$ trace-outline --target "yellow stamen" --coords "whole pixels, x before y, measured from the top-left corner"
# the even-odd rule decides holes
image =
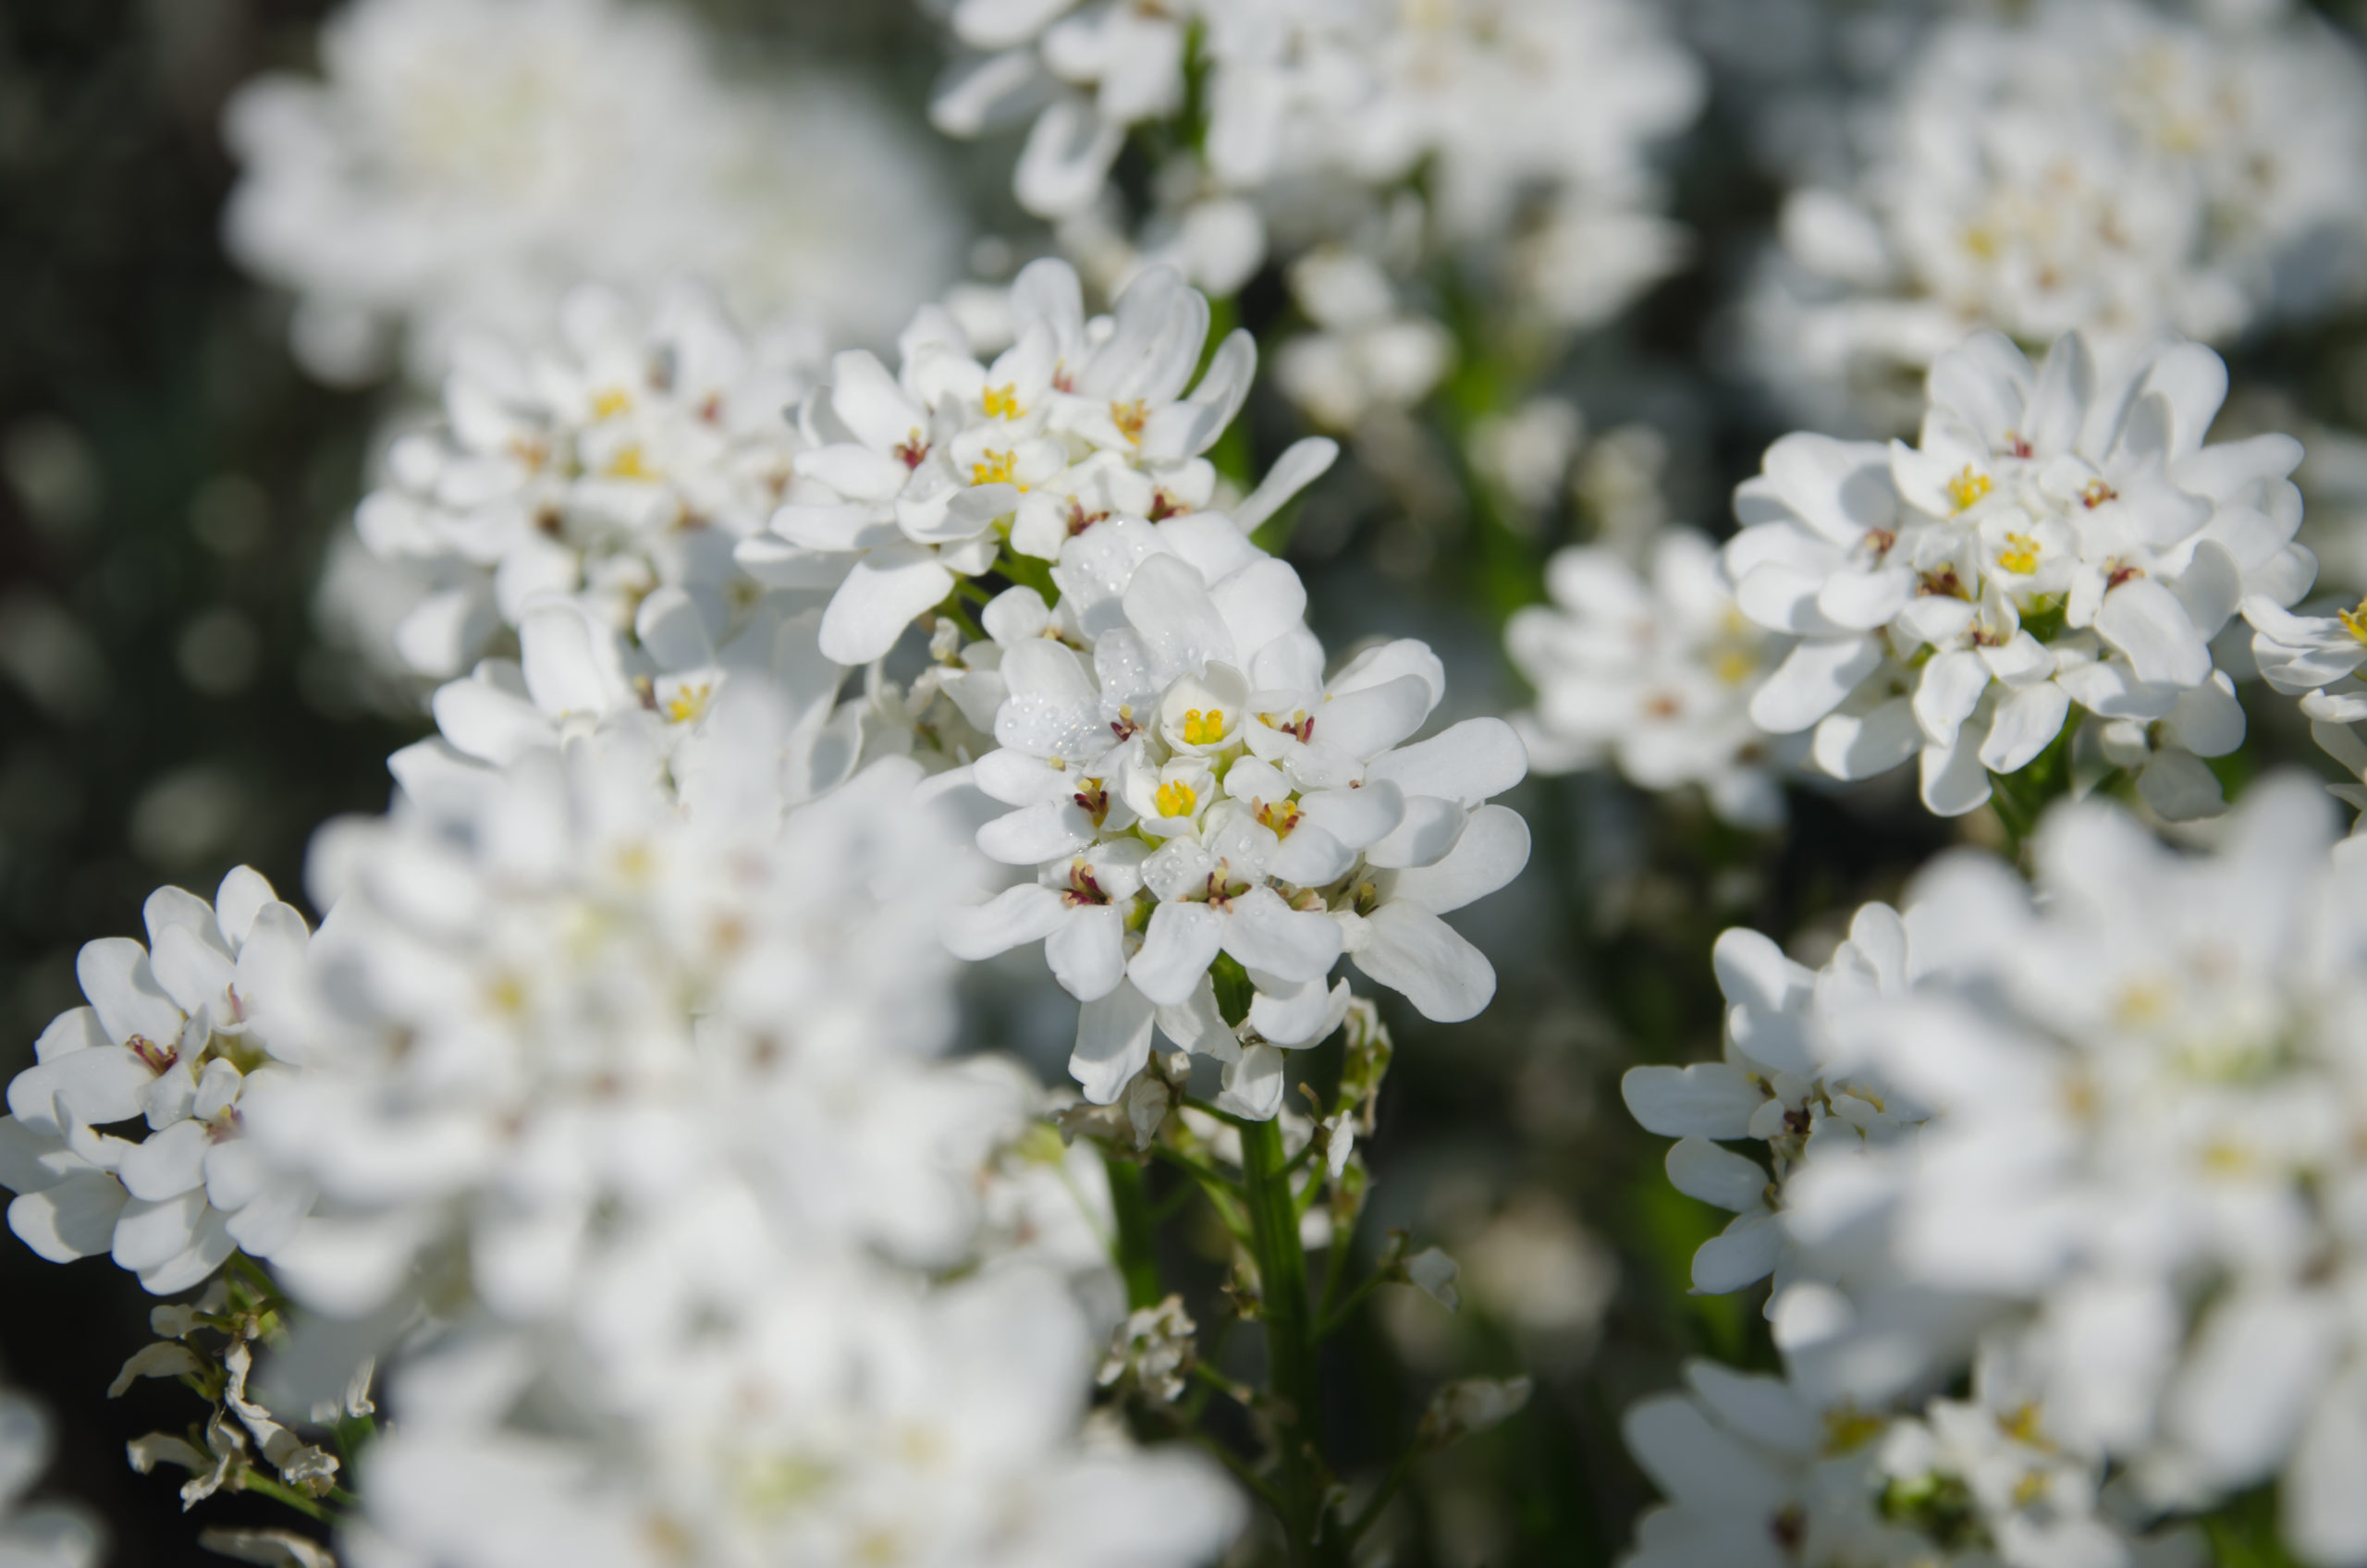
[[[2010,548],[2000,553],[1997,559],[2000,569],[2009,572],[2023,575],[2034,574],[2038,563],[2039,545],[2030,535],[2009,532],[2004,537]]]
[[[593,400],[592,411],[595,419],[604,420],[615,417],[628,410],[632,405],[631,395],[621,388],[610,387],[596,393]]]
[[[1718,655],[1714,667],[1715,673],[1722,681],[1729,685],[1739,685],[1748,680],[1758,668],[1757,660],[1749,654],[1738,649],[1729,649]]]
[[[2367,598],[2362,598],[2361,604],[2352,610],[2337,611],[2337,619],[2354,639],[2367,644]]]
[[[1147,423],[1148,412],[1147,402],[1141,398],[1125,401],[1112,401],[1110,408],[1111,417],[1120,431],[1132,442],[1139,444]]]
[[[1222,709],[1209,709],[1205,714],[1199,709],[1188,709],[1184,717],[1184,734],[1185,742],[1192,745],[1213,744],[1221,741],[1224,735],[1225,718]]]
[[[1999,1418],[2001,1431],[2015,1440],[2031,1446],[2049,1447],[2040,1429],[2040,1407],[2034,1401],[2020,1405]]]
[[[1286,837],[1296,825],[1303,814],[1295,802],[1287,801],[1270,803],[1260,801],[1256,806],[1255,813],[1257,820],[1276,833],[1278,837]]]
[[[619,449],[607,465],[607,472],[609,477],[636,480],[655,479],[655,472],[647,466],[642,447],[637,443],[628,445]]]
[[[1015,453],[1012,451],[998,451],[990,449],[984,452],[984,460],[972,464],[972,484],[976,485],[1014,483]]]
[[[2043,1471],[2031,1471],[2016,1483],[2012,1495],[2016,1508],[2026,1509],[2032,1506],[2046,1495],[2050,1487],[2050,1478]]]
[[[1196,803],[1196,792],[1188,785],[1179,779],[1160,785],[1155,793],[1155,802],[1163,816],[1176,818],[1191,816]]]
[[[1825,1453],[1830,1454],[1846,1453],[1886,1430],[1887,1423],[1882,1416],[1863,1414],[1845,1404],[1826,1412],[1823,1419],[1825,1429]]]
[[[665,712],[669,720],[678,723],[691,722],[700,717],[705,711],[711,692],[711,685],[704,683],[693,686],[687,685],[681,688],[665,704]]]
[[[982,398],[984,411],[988,417],[1007,419],[1018,417],[1022,411],[1014,383],[1006,383],[1003,386],[985,388]]]
[[[1959,474],[1947,483],[1946,489],[1953,508],[1957,513],[1968,509],[1988,495],[1993,487],[1990,476],[1977,472],[1968,463]]]

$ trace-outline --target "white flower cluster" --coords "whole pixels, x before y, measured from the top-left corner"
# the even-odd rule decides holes
[[[2302,449],[2284,435],[2206,446],[2204,436],[2226,393],[2226,370],[2214,353],[2196,344],[2164,340],[2110,370],[2099,366],[2079,333],[2064,337],[2035,369],[2008,339],[1981,334],[1934,362],[1919,446],[1851,443],[1807,434],[1783,437],[1735,497],[1741,530],[1723,551],[1743,615],[1798,641],[1749,702],[1751,719],[1777,736],[1811,731],[1810,759],[1835,778],[1866,778],[1917,758],[1925,805],[1939,815],[1962,815],[1990,800],[1992,776],[2019,771],[2057,740],[2075,706],[2101,718],[2100,747],[2165,817],[2189,817],[2219,809],[2220,786],[2198,758],[2230,753],[2244,738],[2244,716],[2210,645],[2247,598],[2287,606],[2308,592],[2316,562],[2295,542],[2302,502],[2289,478]]]
[[[2353,47],[2301,6],[2221,6],[2201,18],[2136,0],[2043,0],[1934,25],[1857,126],[1857,165],[1839,187],[1813,185],[1793,190],[1777,224],[1781,248],[1743,306],[1748,350],[1771,383],[1829,418],[1888,424],[1896,413],[1895,386],[1978,325],[1993,325],[2031,345],[2079,328],[2115,352],[2165,330],[2224,343],[2266,317],[2319,312],[2355,291],[2367,253],[2367,194],[2352,175],[2367,150],[2367,74]]]
[[[788,80],[762,92],[726,80],[685,12],[628,0],[354,0],[322,30],[323,80],[267,75],[232,100],[225,133],[245,167],[225,218],[227,244],[247,268],[298,295],[291,343],[308,371],[337,383],[380,374],[399,348],[414,376],[432,383],[469,329],[530,337],[545,330],[562,290],[585,278],[644,289],[692,276],[715,286],[742,320],[863,338],[884,335],[952,273],[959,235],[921,151],[877,103],[843,81]]]
[[[1656,536],[1642,574],[1608,545],[1564,548],[1547,564],[1546,585],[1552,603],[1517,610],[1506,626],[1506,652],[1538,694],[1536,707],[1513,718],[1539,771],[1559,773],[1613,761],[1629,781],[1653,791],[1699,786],[1721,818],[1742,826],[1770,827],[1784,820],[1777,742],[1750,719],[1750,703],[1792,641],[1758,626],[1740,613],[1712,544],[1696,531],[1672,528]]]
[[[13,1087],[6,1136],[18,1234],[54,1259],[109,1248],[159,1293],[198,1284],[237,1249],[262,1260],[306,1316],[276,1365],[293,1409],[337,1398],[368,1355],[394,1356],[386,1392],[400,1426],[374,1448],[346,1547],[362,1563],[509,1563],[509,1540],[578,1544],[583,1562],[657,1564],[800,1559],[1189,1565],[1221,1548],[1242,1518],[1232,1490],[1196,1461],[1079,1439],[1096,1358],[1093,1327],[1052,1252],[1004,1245],[981,1204],[1037,1096],[991,1064],[935,1061],[951,1032],[950,969],[935,927],[975,864],[917,766],[893,757],[816,796],[794,732],[805,710],[750,678],[687,732],[634,710],[487,764],[433,740],[398,755],[396,811],[325,829],[312,858],[313,892],[332,912],[315,935],[251,872],[233,873],[214,907],[169,888],[150,900],[152,945],[92,943],[81,965],[92,1005],[62,1017]],[[142,1453],[197,1469],[197,1496],[235,1479],[252,1439],[286,1475],[337,1463],[298,1441],[247,1386],[247,1340],[235,1339],[220,1445],[155,1439]],[[202,1365],[168,1341],[126,1377]],[[145,1113],[152,1130],[137,1142],[92,1128]],[[974,1283],[938,1290],[932,1278],[984,1263]]]
[[[974,765],[977,789],[1012,809],[978,831],[987,854],[1036,875],[950,925],[947,937],[963,956],[981,957],[1041,939],[1055,976],[1083,1004],[1073,1070],[1095,1104],[1112,1104],[1149,1060],[1154,1024],[1181,1048],[1224,1061],[1225,1108],[1261,1121],[1276,1114],[1284,1090],[1281,1050],[1318,1044],[1341,1025],[1350,994],[1329,977],[1341,957],[1441,1022],[1471,1018],[1492,998],[1495,977],[1485,957],[1439,917],[1505,885],[1527,862],[1528,830],[1516,813],[1486,802],[1520,781],[1527,765],[1518,736],[1501,719],[1474,717],[1410,745],[1443,695],[1443,668],[1425,644],[1402,640],[1365,651],[1326,678],[1323,649],[1301,620],[1306,594],[1293,569],[1255,547],[1232,518],[1205,511],[1164,520],[1108,517],[1061,545],[1057,608],[1023,585],[986,607],[1006,695],[992,725],[999,746]],[[1222,954],[1239,964],[1256,992],[1237,1030],[1221,1017],[1211,973]]]
[[[786,414],[811,388],[816,369],[778,345],[749,344],[704,290],[677,287],[645,312],[608,289],[583,286],[566,297],[554,346],[528,353],[493,337],[470,338],[456,349],[439,425],[399,437],[386,454],[385,484],[363,500],[354,521],[363,545],[381,559],[418,562],[444,583],[411,606],[393,633],[397,653],[419,674],[447,679],[463,672],[501,626],[524,628],[534,606],[571,598],[603,627],[661,656],[682,638],[717,640],[744,618],[754,595],[731,557],[738,542],[760,533],[791,484],[802,440]],[[696,667],[714,662],[706,651],[689,655]]]
[[[953,35],[973,53],[941,88],[932,115],[940,129],[963,137],[1033,114],[1013,186],[1023,206],[1075,226],[1107,197],[1112,167],[1131,133],[1159,124],[1180,129],[1159,143],[1175,150],[1153,174],[1159,208],[1142,230],[1143,253],[1177,263],[1215,292],[1233,293],[1276,243],[1290,253],[1369,225],[1427,167],[1430,219],[1443,243],[1490,252],[1506,283],[1550,317],[1578,326],[1602,321],[1677,260],[1682,239],[1660,214],[1649,147],[1690,121],[1704,94],[1699,69],[1648,8],[1624,0],[1462,0],[1413,7],[1380,0],[1203,0],[1156,7],[1073,0],[960,0],[949,16]]]
[[[2307,1562],[2347,1564],[2367,1555],[2367,1335],[2356,1309],[2367,1271],[2360,1131],[2367,1063],[2354,1019],[2367,937],[2367,864],[2335,839],[2325,799],[2305,781],[2280,778],[2250,792],[2214,854],[2184,855],[2163,847],[2118,809],[2091,802],[2057,808],[2036,839],[2036,888],[1979,857],[1944,861],[1921,879],[1904,920],[1870,906],[1831,966],[1812,976],[1748,932],[1721,943],[1721,977],[1732,1004],[1726,1064],[1631,1074],[1628,1098],[1650,1127],[1686,1134],[1670,1158],[1680,1186],[1749,1213],[1696,1263],[1704,1288],[1730,1288],[1774,1265],[1779,1285],[1768,1310],[1801,1397],[1832,1411],[1878,1410],[1943,1381],[1979,1346],[1981,1400],[2024,1464],[2054,1455],[2079,1474],[2007,1487],[2008,1499],[2052,1499],[2077,1520],[2099,1494],[2122,1519],[2198,1510],[2275,1477],[2285,1540]],[[2033,1536],[2017,1549],[1970,1458],[1962,1459],[1987,1539],[2017,1563],[2135,1561],[2096,1541],[2084,1555]],[[1756,1480],[1681,1481],[1669,1475],[1680,1513],[1745,1515],[1774,1494]],[[1713,1142],[1767,1138],[1776,1176]],[[1930,1432],[1952,1443],[1934,1405]]]

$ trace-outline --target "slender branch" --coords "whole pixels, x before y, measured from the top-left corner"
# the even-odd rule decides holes
[[[1249,1223],[1242,1210],[1233,1183],[1207,1165],[1164,1145],[1153,1145],[1152,1156],[1186,1171],[1201,1188],[1232,1234],[1245,1247],[1252,1245]]]
[[[1314,1333],[1318,1342],[1327,1339],[1350,1320],[1356,1310],[1377,1287],[1391,1280],[1391,1276],[1382,1270],[1376,1270],[1365,1280],[1334,1308],[1325,1312],[1318,1319]]]
[[[273,1499],[315,1520],[326,1523],[334,1521],[335,1516],[317,1501],[276,1479],[251,1469],[242,1474],[237,1489],[254,1492]]]
[[[1284,1495],[1290,1506],[1284,1517],[1293,1564],[1304,1568],[1337,1558],[1324,1526],[1327,1508],[1318,1453],[1320,1407],[1306,1269],[1280,1129],[1275,1121],[1242,1123],[1243,1164],[1273,1393],[1288,1406],[1274,1415]]]
[[[1401,1454],[1367,1503],[1344,1528],[1344,1543],[1351,1548],[1378,1520],[1424,1452],[1418,1446],[1408,1449]]]

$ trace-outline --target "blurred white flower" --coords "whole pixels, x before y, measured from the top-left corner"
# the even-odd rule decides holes
[[[742,319],[764,325],[791,321],[835,337],[881,337],[951,273],[960,233],[921,149],[861,90],[846,81],[781,80],[766,92],[722,79],[690,16],[676,7],[598,0],[355,0],[322,30],[323,80],[266,75],[231,101],[225,134],[246,168],[225,217],[228,247],[252,272],[298,294],[292,346],[309,371],[336,383],[380,374],[397,350],[422,382],[440,377],[458,337],[473,328],[529,338],[547,329],[559,291],[582,280],[647,288],[687,275],[714,285]]]
[[[462,673],[500,627],[521,628],[537,600],[569,596],[593,610],[597,623],[628,638],[663,606],[687,596],[699,641],[720,640],[742,619],[754,594],[731,559],[735,544],[759,532],[792,485],[794,458],[806,447],[791,416],[821,368],[796,338],[748,341],[703,289],[675,288],[645,310],[608,289],[584,286],[568,293],[553,343],[527,348],[481,337],[458,345],[436,426],[397,438],[386,456],[384,484],[362,501],[354,521],[363,545],[381,558],[417,562],[440,585],[417,601],[394,631],[394,645],[412,670],[441,679]]]
[[[1385,0],[1196,0],[1147,9],[1110,0],[964,0],[950,11],[950,31],[974,53],[942,84],[932,115],[940,129],[963,137],[1033,116],[1013,188],[1029,210],[1074,224],[1095,212],[1130,132],[1196,107],[1205,123],[1184,128],[1190,152],[1159,170],[1141,258],[1184,266],[1195,281],[1229,294],[1252,273],[1269,232],[1290,254],[1364,227],[1374,205],[1423,169],[1440,239],[1478,251],[1550,318],[1581,327],[1605,319],[1682,256],[1682,236],[1661,215],[1652,146],[1689,124],[1703,97],[1702,73],[1650,8],[1624,0],[1458,0],[1414,7]]]
[[[1988,324],[2031,346],[2079,329],[2112,356],[2166,330],[2221,344],[2271,316],[2305,317],[2341,302],[2367,277],[2367,194],[2351,175],[2367,153],[2367,75],[2352,44],[2305,8],[2273,6],[2196,18],[2132,0],[2045,0],[2042,4],[1954,18],[1925,32],[1911,61],[1883,79],[1883,100],[1862,112],[1853,165],[1837,188],[1809,184],[1792,191],[1778,225],[1784,260],[1764,271],[1743,312],[1749,353],[1772,381],[1834,406],[1834,389],[1852,386],[1859,423],[1889,423],[1888,378],[1919,369],[1967,329]]]
[[[1426,316],[1402,312],[1392,282],[1372,259],[1351,251],[1327,248],[1302,256],[1289,270],[1293,295],[1316,329],[1287,339],[1275,358],[1275,382],[1319,428],[1352,433],[1372,408],[1404,409],[1419,405],[1453,365],[1454,341],[1445,327]]]
[[[2367,1503],[2353,1482],[2367,1459],[2367,1343],[2353,1308],[2367,1266],[2357,1219],[2363,1182],[2356,1132],[2364,1079],[2356,1029],[2367,869],[2349,843],[2334,852],[2330,807],[2304,779],[2257,784],[2230,819],[2217,853],[2186,856],[2163,847],[2120,810],[2092,802],[2058,808],[2036,840],[2036,900],[2000,900],[1992,878],[1954,878],[1916,900],[1909,916],[1978,954],[1944,983],[1866,1000],[1826,1020],[1827,1057],[1836,1070],[1874,1072],[1932,1110],[1919,1139],[1875,1150],[1839,1185],[1812,1166],[1791,1182],[1793,1229],[1850,1208],[1885,1233],[1889,1265],[1912,1283],[1981,1305],[2059,1442],[2122,1464],[2139,1493],[2153,1506],[2192,1511],[2278,1476],[2283,1538],[2310,1562],[2352,1562],[2367,1550]],[[1830,1329],[1842,1341],[1860,1330],[1841,1314]]]
[[[1745,827],[1773,827],[1784,819],[1776,741],[1749,718],[1750,699],[1789,646],[1790,638],[1769,633],[1740,614],[1711,543],[1693,530],[1669,529],[1653,545],[1647,578],[1604,546],[1566,547],[1547,563],[1547,588],[1553,603],[1518,610],[1506,627],[1506,651],[1538,694],[1537,706],[1514,717],[1538,771],[1558,773],[1615,761],[1623,776],[1642,788],[1662,790],[1698,784],[1722,817]]]
[[[77,972],[89,1004],[58,1016],[35,1043],[36,1062],[9,1084],[9,1117],[0,1120],[0,1181],[20,1194],[9,1207],[10,1229],[41,1256],[58,1263],[107,1251],[155,1294],[175,1294],[208,1278],[237,1248],[267,1258],[293,1234],[313,1199],[309,1183],[263,1159],[244,1123],[251,1097],[303,1059],[308,1044],[299,997],[311,935],[300,913],[277,900],[262,876],[242,865],[225,877],[213,905],[171,886],[153,892],[143,909],[151,946],[117,937],[84,945]],[[144,1118],[147,1132],[136,1140],[97,1129]]]
[[[1992,776],[2019,771],[2054,742],[2076,706],[2133,729],[2112,741],[2152,807],[2166,816],[2189,818],[2219,808],[2218,790],[2194,758],[2232,752],[2243,740],[2243,715],[2209,647],[2247,594],[2289,605],[2308,589],[2316,563],[2293,539],[2300,520],[2300,495],[2287,478],[2302,456],[2298,441],[2276,434],[2205,447],[2204,436],[2226,395],[2226,371],[2216,354],[2196,344],[2165,340],[2114,372],[2099,370],[2080,335],[2064,337],[2035,369],[2006,338],[1993,333],[1976,337],[1933,364],[1919,447],[1845,442],[1806,434],[1783,437],[1735,497],[1742,531],[1724,549],[1741,612],[1762,627],[1800,639],[1750,700],[1751,719],[1776,735],[1813,731],[1809,755],[1820,769],[1842,779],[1866,778],[1918,757],[1926,807],[1946,816],[1970,812],[1990,799]]]
[[[0,1559],[29,1568],[94,1568],[101,1556],[104,1537],[98,1525],[79,1507],[55,1503],[25,1504],[25,1495],[51,1459],[54,1426],[46,1413],[29,1397],[13,1391],[0,1391]]]

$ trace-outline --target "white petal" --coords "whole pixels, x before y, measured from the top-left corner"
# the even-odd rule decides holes
[[[1809,640],[1797,644],[1752,697],[1748,712],[1753,722],[1773,734],[1791,734],[1807,729],[1827,715],[1881,666],[1882,655],[1877,642],[1869,638]]]
[[[1718,1294],[1744,1288],[1772,1271],[1783,1249],[1784,1236],[1780,1223],[1773,1216],[1762,1212],[1740,1214],[1720,1235],[1702,1243],[1694,1256],[1692,1273],[1695,1288],[1704,1293]]]
[[[1364,922],[1361,937],[1349,955],[1357,968],[1373,980],[1401,992],[1426,1018],[1441,1023],[1463,1022],[1483,1010],[1495,993],[1495,974],[1484,956],[1435,914],[1402,900],[1384,904]]]
[[[885,655],[914,619],[943,600],[953,588],[954,577],[929,550],[908,545],[888,546],[868,552],[855,565],[830,601],[820,628],[820,648],[825,656],[841,665],[862,666]]]
[[[2127,656],[2139,680],[2189,688],[2207,679],[2212,668],[2208,645],[2178,599],[2165,587],[2150,578],[2137,578],[2124,582],[2107,594],[2093,623],[2098,635]]]
[[[1113,1104],[1125,1086],[1148,1061],[1154,1016],[1153,1003],[1134,986],[1121,985],[1106,995],[1080,1006],[1076,1039],[1069,1069],[1089,1102],[1098,1105]]]
[[[108,1251],[117,1221],[129,1197],[113,1175],[94,1171],[77,1174],[42,1191],[20,1195],[11,1203],[8,1212],[9,1228],[38,1256],[52,1263],[63,1263]]]
[[[1988,668],[1976,651],[1965,649],[1937,653],[1924,667],[1913,700],[1914,713],[1927,741],[1944,748],[1955,743],[1959,727],[1969,717],[1992,680]]]
[[[156,1133],[125,1153],[117,1167],[118,1177],[135,1200],[154,1201],[174,1197],[202,1184],[203,1162],[209,1145],[209,1128],[199,1121],[179,1121]]]
[[[1105,996],[1119,986],[1124,976],[1123,913],[1116,905],[1100,905],[1077,909],[1046,938],[1046,957],[1055,977],[1071,995],[1088,1002]]]
[[[1953,746],[1926,745],[1919,759],[1920,794],[1927,810],[1943,816],[1959,816],[1978,808],[1991,798],[1991,783],[1971,736],[1960,730]]]
[[[116,1227],[112,1252],[117,1265],[139,1273],[159,1267],[184,1253],[195,1242],[198,1225],[209,1209],[202,1187],[156,1203],[135,1200],[126,1204]]]
[[[1366,781],[1386,779],[1395,783],[1408,799],[1425,795],[1458,802],[1469,807],[1514,787],[1527,775],[1527,755],[1516,732],[1501,718],[1478,718],[1461,721],[1430,739],[1385,753],[1370,762]]]
[[[985,904],[950,910],[943,921],[942,936],[946,948],[960,959],[976,961],[1042,939],[1059,928],[1067,914],[1061,895],[1050,888],[1031,883],[1007,888]]]
[[[1158,904],[1146,929],[1143,945],[1127,966],[1130,979],[1156,1004],[1170,1006],[1184,1003],[1216,958],[1225,939],[1226,918],[1205,904],[1170,901]]]
[[[1325,912],[1293,910],[1271,888],[1257,888],[1233,899],[1222,930],[1222,947],[1244,964],[1293,983],[1311,982],[1326,975],[1341,955],[1343,937],[1338,924]],[[1182,997],[1161,997],[1161,1001],[1180,1001]]]
[[[2069,710],[2069,696],[2060,686],[2046,680],[2012,692],[1997,704],[1988,733],[1980,749],[1980,759],[1985,769],[1997,774],[2012,774],[2026,766],[2058,736]]]
[[[1531,847],[1529,829],[1520,815],[1502,805],[1487,804],[1472,813],[1459,838],[1444,857],[1429,864],[1413,866],[1399,872],[1391,896],[1441,914],[1458,909],[1505,886],[1527,865]]]
[[[1745,1136],[1752,1115],[1768,1096],[1737,1068],[1722,1061],[1684,1067],[1641,1066],[1630,1069],[1622,1079],[1622,1095],[1633,1117],[1646,1130],[1664,1136],[1736,1139]]]
[[[1752,1161],[1698,1135],[1687,1135],[1670,1147],[1663,1162],[1670,1182],[1681,1193],[1737,1214],[1763,1207],[1770,1179],[1766,1170]]]
[[[1249,1121],[1270,1121],[1281,1109],[1286,1088],[1283,1054],[1271,1045],[1257,1045],[1245,1048],[1238,1060],[1225,1064],[1218,1104],[1220,1109]]]
[[[137,1036],[166,1048],[178,1039],[185,1015],[156,982],[143,947],[127,938],[108,937],[85,944],[78,956],[76,975],[109,1039],[121,1045]]]
[[[1836,712],[1826,717],[1816,725],[1810,753],[1816,766],[1834,778],[1852,781],[1874,777],[1899,766],[1919,753],[1924,739],[1911,702],[1904,697],[1883,703],[1863,717]]]

